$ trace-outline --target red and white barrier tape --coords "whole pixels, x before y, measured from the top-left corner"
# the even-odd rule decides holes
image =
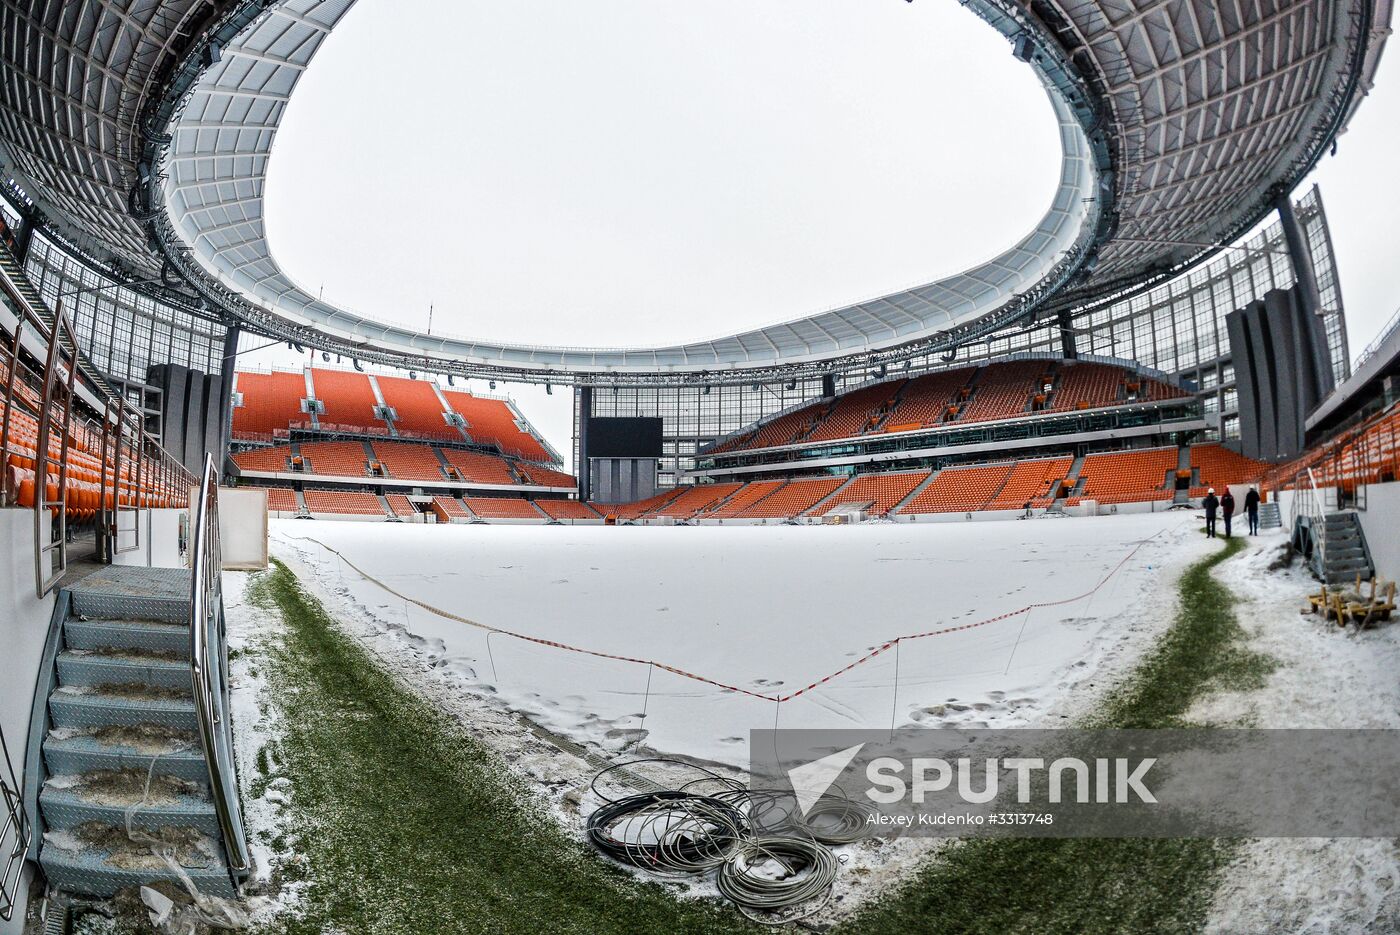
[[[780,704],[820,687],[889,650],[899,643],[974,629],[1024,614],[1036,609],[1064,605],[1088,598],[1100,589],[1121,570],[1145,545],[1157,538],[1164,530],[1160,530],[1152,536],[1141,541],[1093,586],[1082,594],[1053,601],[1038,602],[976,622],[896,637],[889,640],[838,670],[786,695],[766,694],[723,682],[659,661],[598,651],[538,637],[482,623],[441,609],[398,591],[366,572],[336,549],[313,537],[287,537],[295,540],[312,542],[333,554],[369,582],[400,599],[432,614],[482,630],[536,644],[600,658],[650,666],[694,681],[759,699]]]

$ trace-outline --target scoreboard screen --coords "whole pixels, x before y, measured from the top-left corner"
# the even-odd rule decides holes
[[[662,419],[658,417],[590,417],[587,424],[589,456],[593,458],[659,458],[662,453]]]

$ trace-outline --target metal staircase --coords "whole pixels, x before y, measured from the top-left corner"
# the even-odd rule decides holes
[[[1261,529],[1270,528],[1281,528],[1282,522],[1280,508],[1277,502],[1270,501],[1259,505],[1259,524]]]
[[[29,849],[53,887],[75,894],[109,897],[121,889],[160,880],[189,881],[203,894],[232,898],[250,866],[235,778],[227,693],[227,667],[219,573],[216,493],[208,460],[200,507],[191,526],[193,570],[110,566],[62,590],[56,602],[30,726],[26,807],[38,830]]]
[[[1368,579],[1374,575],[1374,569],[1358,515],[1354,512],[1329,513],[1325,518],[1325,549],[1315,549],[1310,557],[1310,563],[1315,573],[1327,584],[1342,584],[1355,580],[1358,575],[1363,579]]]

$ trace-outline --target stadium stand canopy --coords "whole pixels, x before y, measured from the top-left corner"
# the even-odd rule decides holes
[[[198,298],[254,331],[396,366],[579,383],[605,375],[638,382],[698,379],[718,382],[859,367],[946,348],[1087,301],[1152,284],[1202,260],[1258,222],[1292,190],[1341,132],[1371,81],[1391,17],[1391,0],[1267,0],[1228,5],[1198,0],[1099,2],[973,0],[970,4],[1041,75],[1060,126],[1064,170],[1054,204],[1036,229],[981,268],[893,295],[712,341],[664,348],[626,349],[511,346],[418,333],[320,302],[284,275],[267,246],[262,199],[268,156],[295,83],[354,0],[258,0],[216,5],[174,0],[125,9],[112,4],[30,0],[0,6],[10,80],[0,92],[0,157],[45,219],[45,228],[95,258],[115,262],[134,279],[152,279]]]

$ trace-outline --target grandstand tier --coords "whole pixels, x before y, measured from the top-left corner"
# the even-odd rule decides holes
[[[397,482],[419,486],[463,487],[518,486],[573,490],[577,481],[569,474],[536,464],[517,461],[484,452],[406,441],[389,441],[379,438],[350,441],[305,441],[293,444],[251,448],[233,453],[231,458],[243,476],[252,477],[273,474],[303,474],[322,477],[369,478],[391,486]]]
[[[721,442],[702,452],[711,456],[804,443],[816,444],[934,427],[979,424],[1015,418],[1071,413],[1124,405],[1190,399],[1190,394],[1177,386],[1118,365],[1036,358],[1003,361],[930,373],[911,379],[897,379],[864,386],[777,416]]]
[[[240,403],[235,407],[233,427],[236,439],[265,441],[294,429],[308,429],[313,423],[338,433],[381,437],[392,434],[402,438],[441,441],[469,441],[504,455],[545,466],[558,464],[558,459],[508,401],[439,387],[435,382],[328,368],[314,367],[292,372],[239,371],[235,379]],[[315,414],[306,410],[309,382],[320,410]]]

